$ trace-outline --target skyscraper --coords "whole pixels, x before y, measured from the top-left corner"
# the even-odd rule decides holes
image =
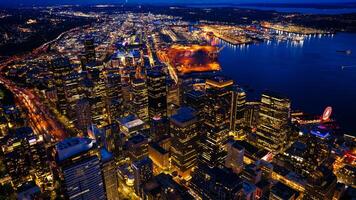
[[[148,94],[146,82],[142,79],[134,79],[131,84],[132,86],[132,97],[131,112],[134,114],[139,118],[147,123],[149,118],[148,115]]]
[[[83,83],[84,83],[84,89],[86,96],[89,100],[90,101],[91,109],[92,122],[100,127],[101,127],[107,124],[107,120],[106,113],[107,115],[106,102],[106,89],[105,78],[102,72],[96,69],[90,73],[91,79],[85,79]]]
[[[225,165],[227,168],[231,168],[236,174],[240,173],[243,169],[244,164],[243,160],[244,156],[244,147],[243,147],[234,141],[232,140],[227,143],[227,156],[225,160]]]
[[[175,81],[171,80],[169,80],[167,86],[167,99],[168,109],[168,113],[172,113],[172,110],[174,114],[174,108],[179,107],[181,104],[182,91],[181,86],[181,82],[180,80],[177,84]]]
[[[92,63],[96,61],[95,47],[94,42],[94,38],[89,36],[85,38],[84,42],[85,56],[87,63]]]
[[[244,126],[252,129],[257,127],[258,122],[260,102],[246,102],[244,116]]]
[[[30,175],[35,175],[39,178],[45,178],[47,172],[49,172],[47,156],[45,145],[42,136],[36,136],[33,131],[30,127],[22,127],[12,131],[7,135],[0,140],[1,147],[4,158],[4,163],[7,170],[12,179],[12,183],[16,186],[20,185],[28,180]],[[35,172],[31,174],[30,172]]]
[[[109,72],[106,76],[106,89],[107,107],[109,122],[110,123],[118,118],[123,116],[123,101],[121,83],[121,76],[118,74],[111,72]]]
[[[325,166],[320,166],[317,170],[310,172],[310,173],[307,180],[306,188],[306,194],[308,194],[306,199],[310,200],[321,199],[325,200],[329,200],[333,199],[333,195],[336,188],[337,180],[336,176],[335,175],[332,170]]]
[[[206,97],[206,93],[202,92],[204,91],[196,90],[192,90],[187,92],[184,94],[184,105],[191,107],[194,109],[195,109],[198,120],[203,121],[204,121],[204,109]]]
[[[91,109],[90,102],[88,99],[89,98],[84,98],[77,101],[75,110],[76,112],[76,124],[77,128],[81,130],[82,132],[86,134],[88,128],[92,123]]]
[[[64,57],[62,57],[53,60],[51,65],[52,69],[54,84],[56,88],[57,92],[57,106],[59,110],[62,114],[67,114],[68,109],[66,96],[65,93],[65,80],[72,71],[72,67],[68,58]]]
[[[238,137],[242,135],[243,134],[244,116],[246,100],[246,94],[243,89],[239,88],[240,87],[235,86],[232,90],[231,108],[230,119],[230,130],[234,135]]]
[[[132,168],[134,172],[134,187],[137,194],[140,195],[141,191],[142,185],[150,180],[153,176],[153,164],[151,159],[147,157],[145,157],[140,160],[135,161],[132,165]]]
[[[230,199],[239,199],[239,193],[240,195],[243,188],[242,181],[237,174],[233,173],[232,171],[225,168],[214,167],[210,167],[205,164],[199,164],[194,170],[192,174],[192,178],[190,182],[190,186],[195,192],[197,194],[203,199],[215,199],[219,200]]]
[[[192,108],[184,107],[179,110],[177,114],[173,115],[170,119],[170,132],[173,137],[172,140],[172,147],[171,145],[172,153],[172,163],[173,167],[177,170],[179,175],[184,178],[190,176],[190,172],[193,167],[196,166],[196,162],[198,154],[197,149],[197,139],[199,134],[199,130],[198,121],[196,117]]]
[[[128,154],[131,161],[134,162],[143,159],[143,158],[148,156],[148,138],[141,134],[138,134],[128,139],[127,144]]]
[[[224,150],[224,144],[228,137],[229,130],[230,126],[231,102],[232,99],[231,94],[231,88],[233,85],[233,81],[224,77],[216,76],[212,78],[207,80],[206,84],[207,90],[206,88],[207,97],[204,109],[204,133],[206,131],[205,140],[202,144],[202,161],[206,163],[211,166],[223,165],[226,154]]]
[[[148,100],[149,114],[150,121],[157,120],[164,118],[167,116],[167,93],[166,76],[162,72],[156,71],[150,71],[147,75],[148,96]]]
[[[75,119],[76,104],[78,100],[82,99],[84,96],[83,88],[82,87],[83,75],[79,73],[73,72],[64,78],[64,90],[67,106],[67,114],[70,119]]]
[[[118,180],[116,168],[116,165],[112,154],[110,153],[105,149],[101,149],[100,151],[101,157],[102,169],[102,173],[105,187],[106,195],[107,200],[117,200],[119,199],[118,188]]]
[[[261,146],[267,149],[272,151],[276,151],[282,147],[283,147],[286,142],[288,130],[288,125],[290,121],[290,110],[291,104],[290,100],[277,94],[269,92],[266,92],[262,94],[260,109],[259,114],[259,122],[257,130],[257,143]]]
[[[93,140],[86,138],[68,138],[56,144],[54,154],[57,165],[56,173],[61,183],[61,188],[65,198],[73,200],[88,199],[106,199],[105,192],[104,183],[102,175],[100,162],[96,146]]]

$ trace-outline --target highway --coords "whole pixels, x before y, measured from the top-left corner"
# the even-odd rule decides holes
[[[59,141],[65,139],[68,135],[64,127],[56,118],[51,115],[48,108],[45,107],[39,99],[31,90],[18,87],[15,83],[7,79],[0,74],[0,84],[3,84],[6,88],[12,92],[22,108],[28,111],[28,116],[29,124],[37,134],[43,134],[51,136],[53,140]],[[72,31],[78,30],[78,28],[75,28],[68,31],[62,33],[56,38],[46,43],[35,49],[31,52],[18,56],[15,55],[0,63],[0,72],[6,67],[17,62],[38,56],[43,53],[47,52],[50,45],[56,42],[60,39],[66,34]]]
[[[43,106],[38,98],[29,90],[23,89],[18,87],[11,81],[4,78],[0,75],[0,84],[2,84],[9,90],[13,93],[15,97],[18,101],[21,106],[28,111],[28,117],[30,124],[34,131],[38,134],[43,134],[52,136],[55,140],[59,141],[65,139],[67,136],[66,132],[61,124],[60,124],[52,117],[47,108]]]

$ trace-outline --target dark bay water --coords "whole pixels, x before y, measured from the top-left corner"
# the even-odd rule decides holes
[[[262,91],[267,90],[275,91],[287,95],[292,101],[292,105],[293,109],[302,110],[309,113],[316,114],[321,114],[326,106],[331,106],[335,109],[333,115],[344,129],[348,130],[348,134],[356,135],[356,34],[341,33],[332,36],[312,37],[305,39],[304,43],[278,42],[277,41],[267,42],[238,47],[230,46],[221,42],[221,45],[227,46],[221,51],[219,59],[222,66],[222,73],[232,78],[247,90],[254,89],[247,92],[250,99],[259,99]],[[338,51],[351,50],[351,54]],[[343,70],[341,66],[346,66]]]
[[[204,8],[214,8],[229,7],[233,7],[245,9],[246,9],[273,11],[285,13],[292,13],[313,14],[321,14],[332,15],[345,14],[356,13],[356,9],[355,7],[335,8],[319,8],[299,7],[294,7],[290,5],[286,7],[262,6],[264,5],[257,6],[249,5],[233,5],[229,4],[223,5],[225,4],[218,5],[220,4],[214,5],[196,5],[192,4],[194,5],[187,5],[191,7]]]
[[[295,13],[295,12],[299,13],[308,14],[332,14],[336,15],[339,14],[343,14],[356,13],[356,8],[345,8],[329,9],[309,8],[304,8],[284,7],[272,7],[254,6],[238,6],[241,8],[245,8],[259,10],[271,10],[279,12]]]

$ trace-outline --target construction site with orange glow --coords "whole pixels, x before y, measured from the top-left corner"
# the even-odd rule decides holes
[[[172,78],[178,83],[178,77],[182,75],[193,73],[217,71],[221,70],[221,67],[218,61],[218,54],[220,50],[218,47],[206,45],[179,45],[175,44],[167,48],[160,50],[157,55],[161,62],[165,63],[168,67],[169,73]]]

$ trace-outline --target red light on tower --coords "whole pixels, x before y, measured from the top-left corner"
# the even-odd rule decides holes
[[[332,113],[332,106],[331,108],[330,106],[326,108],[323,113],[322,117],[322,121],[328,121],[329,120]]]

